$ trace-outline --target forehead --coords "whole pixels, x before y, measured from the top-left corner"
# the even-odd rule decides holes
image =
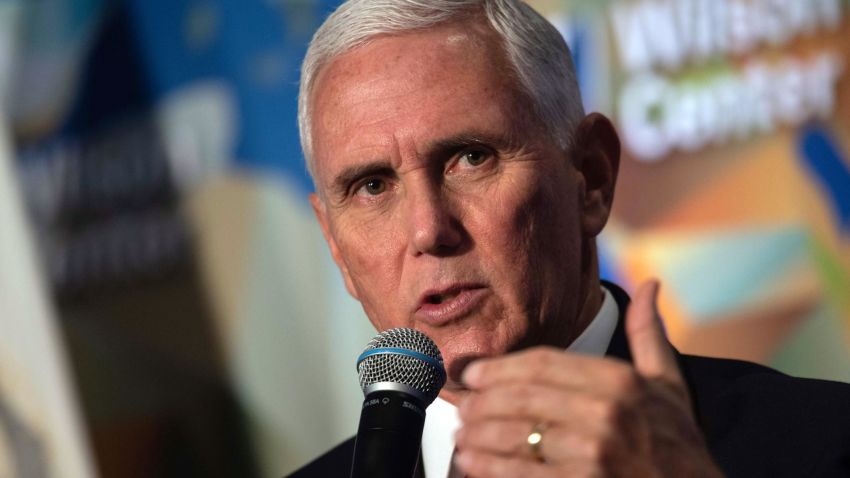
[[[343,154],[347,161],[355,161],[360,157],[374,159],[388,154],[387,149],[397,143],[407,142],[419,146],[428,141],[456,133],[464,127],[497,128],[505,126],[498,121],[505,121],[516,112],[519,100],[511,73],[496,35],[479,21],[453,23],[428,30],[375,37],[368,43],[337,57],[318,74],[312,94],[313,113],[311,121],[316,171],[320,182]]]

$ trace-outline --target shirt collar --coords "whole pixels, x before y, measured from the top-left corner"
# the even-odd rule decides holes
[[[422,459],[426,478],[449,477],[451,466],[451,459],[454,449],[454,434],[460,425],[456,407],[450,403],[438,397],[428,408],[422,438]],[[610,292],[605,287],[601,287],[604,295],[602,305],[594,318],[582,333],[565,349],[571,352],[600,357],[604,356],[614,333],[618,321],[619,313],[617,304]]]

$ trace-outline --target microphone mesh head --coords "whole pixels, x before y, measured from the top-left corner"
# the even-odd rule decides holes
[[[441,354],[435,343],[426,335],[414,329],[396,328],[384,331],[373,338],[366,347],[357,365],[361,388],[367,394],[367,387],[379,383],[388,383],[401,384],[411,388],[420,394],[426,406],[434,400],[445,382],[446,375]],[[383,349],[403,349],[396,351]],[[424,356],[417,358],[417,354]]]

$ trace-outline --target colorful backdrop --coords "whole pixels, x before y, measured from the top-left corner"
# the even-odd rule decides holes
[[[302,161],[295,120],[299,64],[313,31],[336,4],[336,0],[0,0],[0,146],[2,198],[2,235],[0,366],[0,476],[281,476],[354,432],[360,407],[354,359],[373,333],[357,303],[347,296],[305,198],[312,188]],[[572,47],[587,110],[607,113],[619,128],[625,149],[612,221],[600,239],[603,276],[631,289],[648,276],[663,279],[662,310],[671,340],[684,352],[747,358],[798,375],[850,381],[850,10],[848,0],[541,0],[531,2],[557,26]]]

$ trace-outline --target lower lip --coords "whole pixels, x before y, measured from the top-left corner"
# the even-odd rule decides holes
[[[456,296],[447,301],[437,304],[426,303],[421,305],[415,313],[415,318],[425,322],[433,326],[440,326],[464,317],[476,309],[486,296],[486,289],[482,288],[464,289]]]

